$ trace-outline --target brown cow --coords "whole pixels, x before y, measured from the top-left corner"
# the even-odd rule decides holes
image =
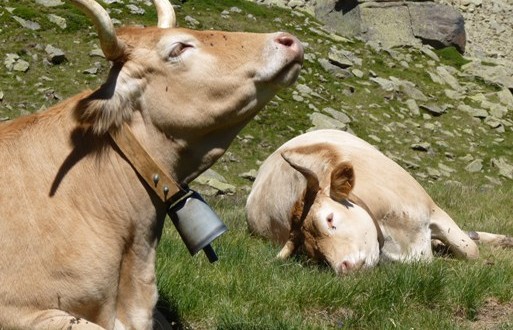
[[[348,133],[335,130],[319,130],[303,134],[287,142],[267,158],[260,169],[247,201],[247,220],[250,231],[283,245],[278,257],[286,258],[301,248],[312,259],[327,262],[337,274],[345,274],[353,270],[371,267],[384,260],[401,261],[432,260],[432,241],[441,242],[454,256],[464,259],[473,259],[479,256],[478,248],[474,240],[497,245],[512,246],[513,239],[502,235],[472,232],[472,239],[436,204],[416,180],[397,164],[366,142]]]
[[[0,126],[0,329],[152,329],[152,312],[157,299],[155,276],[155,253],[165,217],[167,200],[154,191],[133,160],[117,142],[117,137],[130,133],[154,164],[180,185],[185,185],[214,163],[225,151],[242,127],[274,96],[278,89],[291,85],[298,78],[303,58],[303,48],[296,38],[284,32],[261,34],[197,31],[175,28],[174,12],[167,0],[154,0],[159,12],[159,27],[126,27],[115,31],[106,11],[93,0],[72,0],[75,4],[92,19],[98,31],[103,52],[113,64],[106,82],[97,91],[85,91],[42,113],[26,116]]]

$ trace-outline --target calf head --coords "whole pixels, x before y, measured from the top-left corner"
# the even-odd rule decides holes
[[[115,31],[111,21],[104,9],[93,0],[71,0],[92,18],[97,28],[104,54],[113,64],[106,83],[83,101],[76,111],[76,116],[80,122],[91,127],[94,132],[101,134],[120,127],[123,122],[132,121],[135,115],[145,124],[145,129],[153,132],[151,138],[155,140],[170,139],[179,149],[174,156],[188,161],[187,157],[197,157],[187,164],[187,168],[199,168],[199,173],[211,164],[223,153],[240,129],[273,97],[277,90],[293,83],[299,74],[303,59],[303,48],[298,39],[287,33],[248,33],[213,31],[197,31],[176,27],[174,10],[167,0],[153,0],[158,10],[159,18],[158,27],[125,27]],[[178,167],[177,176],[183,175]]]
[[[282,158],[303,176],[307,182],[304,196],[297,201],[291,215],[292,219],[289,239],[279,254],[278,258],[287,258],[298,249],[303,249],[308,256],[314,260],[327,262],[339,275],[362,268],[374,266],[379,260],[380,244],[378,238],[378,228],[369,214],[364,208],[351,201],[350,194],[355,182],[354,169],[350,162],[340,162],[335,155],[321,145],[315,145],[307,148],[302,147],[288,150],[282,152]]]

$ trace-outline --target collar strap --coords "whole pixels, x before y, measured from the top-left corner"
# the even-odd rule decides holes
[[[139,142],[133,133],[127,122],[124,122],[121,128],[115,131],[111,130],[109,133],[112,139],[129,163],[159,197],[164,203],[169,204],[175,195],[187,192],[179,186],[176,182],[149,154],[146,150]]]

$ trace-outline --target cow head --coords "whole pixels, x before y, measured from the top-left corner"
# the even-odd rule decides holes
[[[282,156],[288,164],[300,173],[306,180],[306,187],[303,198],[297,201],[292,212],[291,230],[289,239],[279,254],[278,258],[287,258],[298,249],[303,249],[308,256],[314,260],[327,262],[339,275],[362,268],[374,266],[379,261],[380,245],[378,238],[378,228],[369,214],[366,210],[352,201],[350,195],[355,183],[354,169],[350,162],[338,162],[336,155],[324,151],[321,144],[305,148],[303,147],[283,151]]]
[[[123,122],[144,121],[147,138],[156,141],[166,140],[176,145],[173,157],[185,160],[187,168],[200,168],[193,176],[211,165],[222,154],[239,131],[275,94],[277,90],[293,83],[299,74],[303,59],[303,48],[298,39],[287,33],[248,33],[213,31],[197,31],[176,27],[174,11],[168,0],[153,0],[158,9],[159,21],[157,27],[124,27],[115,31],[106,11],[93,0],[71,0],[91,17],[97,29],[104,55],[114,64],[105,84],[81,102],[75,113],[78,120],[99,135],[119,128]],[[174,168],[178,177],[192,176],[184,169]]]

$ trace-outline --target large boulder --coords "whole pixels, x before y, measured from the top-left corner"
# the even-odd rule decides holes
[[[386,47],[427,44],[437,48],[453,46],[463,53],[465,49],[466,38],[463,17],[459,11],[450,6],[431,2],[393,1],[384,0],[378,1],[334,0],[319,0],[316,2],[315,13],[316,17],[325,23],[327,27],[344,36],[349,37],[359,36],[365,40],[379,42]]]

